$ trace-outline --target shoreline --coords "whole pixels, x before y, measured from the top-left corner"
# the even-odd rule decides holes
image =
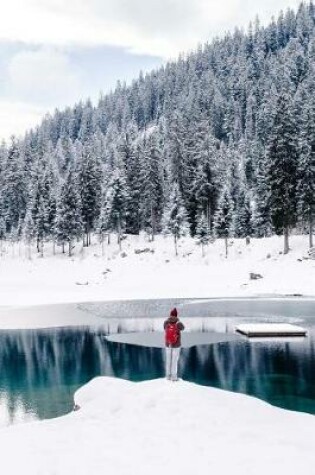
[[[277,316],[278,309],[285,313],[281,306],[291,302],[293,306],[314,305],[311,311],[315,317],[315,296],[262,295],[257,296],[242,297],[238,296],[199,298],[172,298],[115,299],[75,302],[22,305],[0,306],[0,330],[30,330],[75,327],[84,326],[101,327],[111,320],[146,320],[150,321],[164,317],[169,307],[176,305],[181,309],[182,318],[192,320],[198,318],[209,319],[223,316],[228,317],[238,316],[245,310],[244,316],[250,314],[257,319],[262,311],[259,307],[265,303],[270,307],[266,311]],[[233,303],[238,304],[242,307],[234,310]],[[283,315],[284,318],[294,318],[294,315]],[[220,306],[226,302],[226,309]],[[306,319],[312,315],[303,315]],[[274,303],[276,309],[272,309]]]

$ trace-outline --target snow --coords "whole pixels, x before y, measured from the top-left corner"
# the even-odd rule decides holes
[[[118,379],[96,378],[77,392],[74,400],[82,409],[57,419],[32,422],[0,430],[1,467],[5,474],[99,474],[131,474],[190,473],[250,474],[283,473],[295,475],[298,469],[310,474],[315,460],[313,442],[315,435],[315,418],[311,415],[286,411],[247,396],[199,386],[183,381],[172,383],[162,380],[133,383]],[[229,248],[229,258],[225,258],[224,241],[218,240],[209,246],[203,259],[200,249],[192,239],[181,239],[179,246],[179,256],[175,257],[172,238],[157,237],[153,243],[142,237],[128,237],[123,242],[123,254],[115,243],[102,249],[97,243],[69,258],[60,254],[55,256],[46,244],[46,257],[40,259],[34,252],[31,261],[25,257],[27,251],[22,247],[3,249],[0,264],[0,328],[29,328],[68,325],[99,325],[98,302],[129,299],[190,298],[194,299],[235,297],[246,299],[257,296],[283,297],[289,295],[314,296],[315,261],[307,259],[307,236],[293,236],[289,255],[282,255],[282,238],[253,239],[248,247],[243,240],[234,239]],[[131,343],[152,345],[138,334],[129,337]],[[250,272],[261,274],[263,279],[249,280]],[[188,343],[195,339],[200,344],[199,335],[187,335]],[[148,248],[155,252],[134,253],[136,249]],[[216,335],[222,341],[236,335]],[[161,335],[152,333],[154,339],[161,339]],[[127,340],[126,334],[115,337]],[[73,308],[72,302],[82,303]],[[95,313],[90,311],[95,304]]]
[[[208,473],[241,475],[245,473],[263,475],[267,473],[292,475],[298,472],[312,473],[314,462],[315,417],[305,414],[286,411],[245,395],[231,393],[182,381],[172,383],[161,379],[139,383],[134,383],[112,378],[98,377],[80,389],[75,396],[75,401],[82,409],[60,418],[42,422],[33,422],[0,430],[1,464],[2,471],[7,474],[40,475],[92,474],[139,475],[170,473],[187,475]]]
[[[272,335],[272,334],[276,335],[280,335],[282,334],[287,335],[302,334],[306,334],[306,330],[300,326],[294,325],[287,323],[252,323],[250,324],[241,324],[236,327],[237,331],[247,335],[268,335],[266,334]]]
[[[157,236],[154,242],[148,242],[144,236],[129,236],[123,242],[123,253],[119,252],[118,246],[113,238],[110,246],[104,245],[104,256],[100,245],[96,241],[92,246],[81,251],[81,247],[77,245],[77,253],[72,259],[60,253],[54,256],[47,243],[44,258],[38,257],[34,250],[32,260],[26,259],[27,251],[22,245],[12,248],[8,245],[0,260],[0,306],[23,306],[62,303],[136,299],[238,297],[299,295],[314,296],[315,268],[315,261],[307,258],[308,236],[291,236],[291,252],[287,255],[282,255],[283,239],[277,236],[263,239],[251,239],[250,245],[246,246],[244,239],[230,240],[229,255],[226,260],[223,239],[209,245],[203,259],[200,247],[192,238],[186,238],[179,241],[179,257],[175,256],[173,239],[169,237]],[[264,278],[257,280],[250,280],[249,276],[250,272],[261,274]],[[148,248],[154,251],[136,254],[135,250]]]

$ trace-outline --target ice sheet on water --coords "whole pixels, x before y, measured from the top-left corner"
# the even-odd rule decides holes
[[[159,348],[164,348],[164,333],[161,331],[154,331],[152,332],[140,332],[126,333],[112,334],[106,337],[109,341],[113,342]],[[199,345],[206,345],[237,340],[242,339],[242,336],[231,333],[205,332],[183,332],[181,341],[183,349]]]

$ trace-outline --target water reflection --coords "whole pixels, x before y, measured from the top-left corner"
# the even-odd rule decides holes
[[[163,356],[161,351],[149,348],[145,348],[139,352],[137,347],[111,343],[106,341],[102,332],[95,332],[83,328],[78,329],[56,329],[48,330],[0,332],[0,425],[33,417],[42,419],[53,417],[69,412],[72,408],[74,391],[96,375],[105,375],[119,377],[134,380],[143,380],[163,376]]]
[[[72,409],[73,395],[76,389],[97,375],[107,375],[138,381],[162,377],[164,372],[164,353],[161,349],[109,342],[105,339],[103,332],[86,328],[80,329],[55,329],[49,330],[0,332],[0,425],[37,418],[48,418],[67,413]],[[314,322],[309,322],[309,337],[301,342],[262,342],[250,343],[246,340],[199,346],[182,350],[180,364],[180,373],[184,379],[202,384],[254,395],[282,407],[315,413],[315,377]]]

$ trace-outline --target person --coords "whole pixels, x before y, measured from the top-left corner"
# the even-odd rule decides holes
[[[181,343],[181,331],[183,331],[185,327],[178,317],[178,313],[176,308],[172,308],[169,318],[164,322],[165,338],[166,362],[166,377],[168,380],[177,381],[179,376],[177,374],[178,370],[178,362],[180,353]]]

